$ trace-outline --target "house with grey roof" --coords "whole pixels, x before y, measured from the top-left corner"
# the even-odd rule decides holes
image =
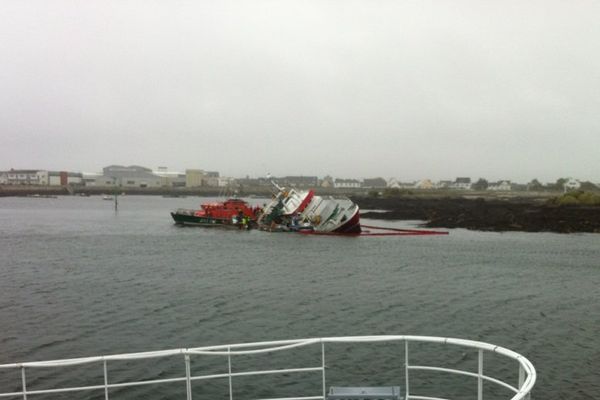
[[[365,188],[385,188],[387,187],[387,183],[384,178],[379,177],[377,178],[367,178],[363,180],[362,187]]]
[[[470,177],[457,177],[455,181],[450,185],[450,188],[454,189],[465,190],[470,190],[472,185]]]

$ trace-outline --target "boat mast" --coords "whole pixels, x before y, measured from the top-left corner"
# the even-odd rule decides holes
[[[282,190],[283,192],[284,188],[278,185],[272,177],[270,173],[267,174],[267,179],[269,179],[272,185],[275,186],[276,189],[281,192]]]

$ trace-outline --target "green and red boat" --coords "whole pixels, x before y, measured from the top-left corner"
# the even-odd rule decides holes
[[[220,227],[240,229],[250,229],[256,227],[256,223],[258,207],[252,207],[246,202],[240,199],[232,198],[222,202],[215,202],[202,204],[200,210],[186,209],[178,209],[170,214],[177,225],[212,227]]]

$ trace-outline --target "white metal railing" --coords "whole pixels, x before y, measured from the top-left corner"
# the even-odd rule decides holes
[[[105,400],[109,400],[109,389],[178,382],[186,382],[186,400],[192,400],[191,382],[198,380],[221,379],[227,378],[229,385],[229,399],[233,400],[233,377],[314,372],[321,372],[320,377],[322,381],[322,393],[312,396],[279,398],[262,400],[326,400],[326,368],[325,349],[327,343],[347,343],[404,342],[404,352],[405,374],[404,378],[405,400],[447,400],[442,397],[430,397],[417,395],[410,393],[410,371],[429,371],[468,376],[477,379],[477,400],[483,400],[483,382],[487,381],[502,387],[514,393],[510,400],[528,399],[536,380],[536,371],[528,359],[521,355],[505,348],[482,342],[461,339],[423,336],[386,335],[381,336],[331,337],[262,342],[236,344],[136,353],[46,361],[18,363],[0,365],[0,369],[21,369],[21,392],[0,392],[0,398],[21,398],[25,400],[30,396],[36,395],[82,391],[104,391]],[[109,383],[108,374],[108,363],[112,361],[154,359],[181,354],[185,365],[185,376],[173,378],[145,380],[115,383]],[[28,389],[27,384],[26,369],[63,367],[95,363],[102,364],[104,383],[100,385],[33,390]],[[283,351],[306,346],[320,346],[321,350],[321,365],[312,367],[249,371],[245,372],[232,372],[232,357],[242,355],[252,355]],[[431,366],[409,364],[409,345],[412,342],[434,343],[472,348],[478,350],[478,368],[477,372]],[[484,352],[495,353],[517,362],[519,374],[517,386],[483,374],[483,360]],[[207,375],[191,375],[190,358],[195,355],[227,357],[227,373]]]

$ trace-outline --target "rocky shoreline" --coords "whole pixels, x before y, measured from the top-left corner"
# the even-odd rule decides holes
[[[434,228],[462,228],[485,231],[513,231],[570,233],[583,232],[600,233],[600,206],[566,205],[552,205],[542,200],[517,198],[501,200],[497,199],[441,198],[426,198],[403,196],[392,198],[355,197],[352,199],[364,210],[384,210],[380,212],[362,212],[361,217],[386,220],[421,220],[428,221],[422,226]]]

